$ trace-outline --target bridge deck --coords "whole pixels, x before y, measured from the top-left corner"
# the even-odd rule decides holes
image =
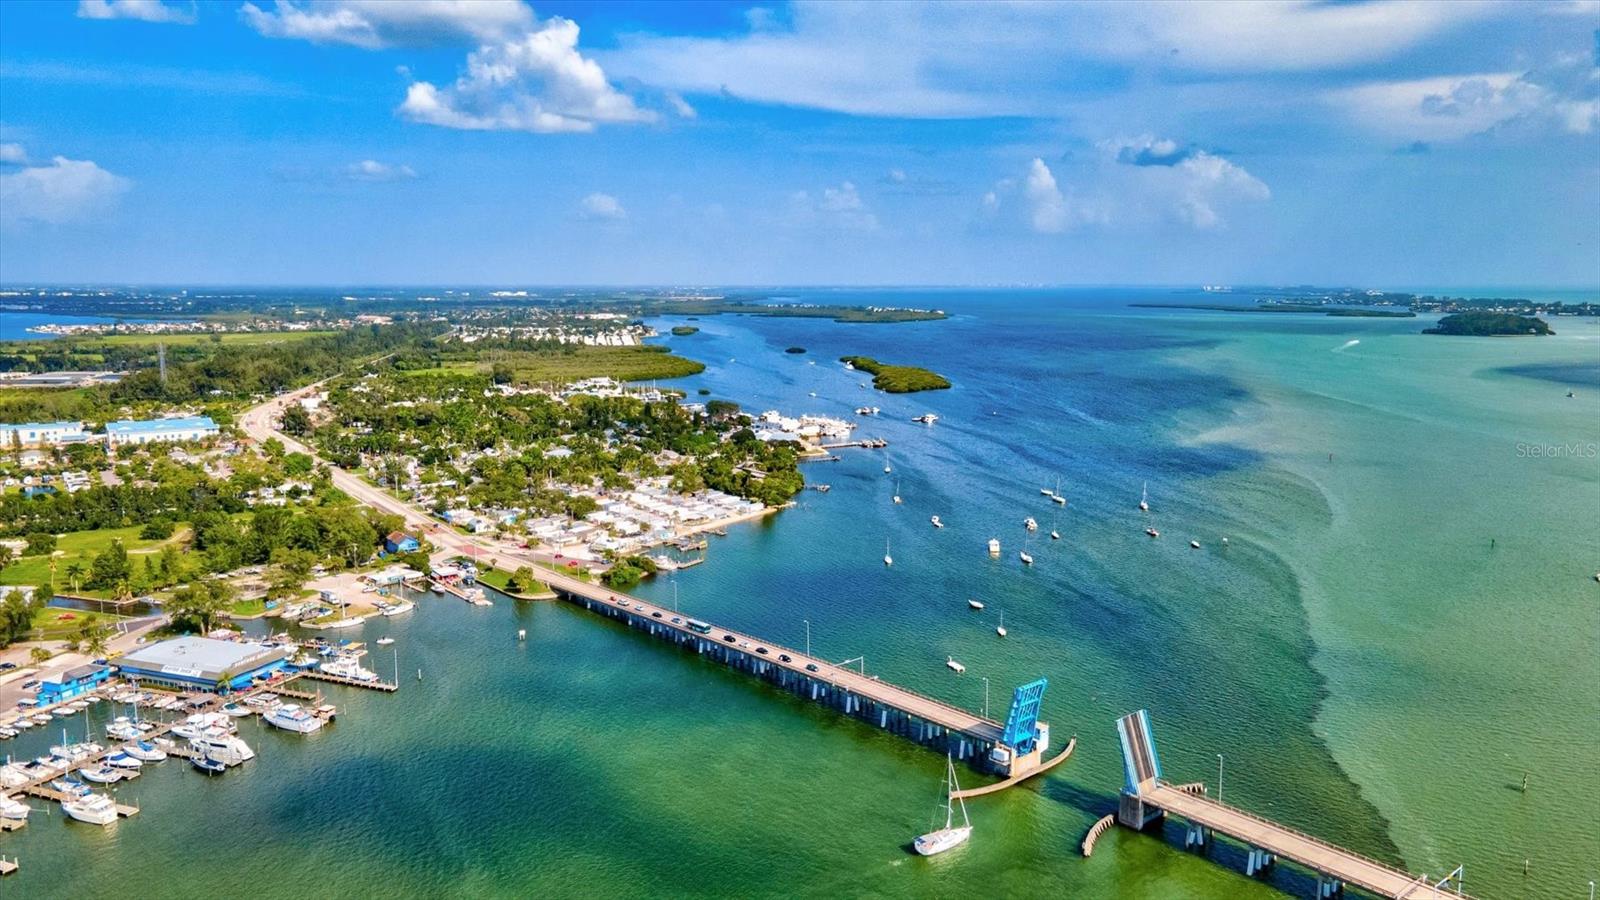
[[[1349,884],[1388,898],[1420,897],[1427,895],[1424,879],[1236,808],[1224,805],[1208,797],[1186,791],[1169,784],[1154,782],[1141,787],[1140,795],[1146,804],[1162,808],[1167,812],[1277,855],[1314,871],[1335,877]]]
[[[685,635],[724,644],[752,654],[757,647],[765,647],[770,652],[761,656],[761,660],[802,675],[824,679],[837,687],[896,708],[947,729],[992,742],[998,742],[1003,731],[1000,723],[921,694],[766,640],[713,624],[710,634],[696,634],[684,624],[674,625],[671,620],[676,616],[686,622],[689,617],[626,594],[546,569],[537,576],[554,590],[616,607],[621,600],[629,604],[627,610],[662,627],[675,630]],[[817,672],[806,671],[807,664],[816,665]],[[731,634],[735,640],[731,645],[724,639]],[[784,662],[779,655],[789,655],[790,662]],[[663,615],[658,620],[652,615],[658,612]]]

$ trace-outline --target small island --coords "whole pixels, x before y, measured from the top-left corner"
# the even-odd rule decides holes
[[[858,356],[844,356],[840,361],[856,369],[870,373],[874,376],[873,386],[888,393],[907,393],[951,388],[951,383],[941,375],[921,367],[884,364],[870,357]]]
[[[804,347],[792,346],[785,349],[785,353],[792,354],[802,354],[806,353],[806,349]]]
[[[671,334],[677,336],[688,336],[698,333],[699,328],[695,326],[680,325],[671,328]]]
[[[1323,305],[1284,303],[1265,303],[1252,306],[1215,304],[1160,303],[1132,303],[1131,307],[1140,308],[1176,309],[1247,313],[1304,313],[1319,314],[1334,317],[1389,318],[1406,318],[1415,317],[1416,313],[1406,310],[1379,310],[1361,307],[1331,307]]]
[[[1424,330],[1423,334],[1480,336],[1494,336],[1551,335],[1555,333],[1545,321],[1536,317],[1484,311],[1475,311],[1447,315],[1440,319],[1435,326]]]

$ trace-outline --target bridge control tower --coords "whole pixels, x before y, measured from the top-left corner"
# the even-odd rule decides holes
[[[1050,726],[1038,720],[1043,695],[1048,685],[1048,679],[1042,678],[1015,688],[1009,713],[999,739],[990,752],[989,761],[997,771],[1009,777],[1022,775],[1040,767],[1044,753],[1049,748]]]

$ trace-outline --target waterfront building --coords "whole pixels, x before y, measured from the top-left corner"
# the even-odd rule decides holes
[[[209,416],[189,416],[136,421],[124,420],[108,423],[106,429],[109,443],[113,446],[136,445],[164,442],[194,441],[216,436],[220,432],[217,425]]]
[[[199,688],[210,691],[245,688],[255,679],[283,669],[289,657],[291,650],[245,641],[226,641],[194,636],[184,636],[145,646],[117,659],[114,663],[120,674],[143,681],[169,685],[182,689]]]
[[[420,550],[420,543],[418,539],[401,531],[393,531],[386,536],[385,545],[386,551],[390,553],[405,553]]]
[[[57,675],[42,679],[37,690],[36,699],[39,706],[47,706],[68,700],[92,690],[110,678],[111,670],[110,666],[90,664],[69,669]]]
[[[58,421],[54,422],[31,422],[16,424],[0,424],[0,449],[51,447],[88,442],[92,436],[84,430],[82,421]]]

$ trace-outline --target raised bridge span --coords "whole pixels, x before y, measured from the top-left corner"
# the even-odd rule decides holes
[[[1147,711],[1141,710],[1118,719],[1117,727],[1124,757],[1126,781],[1117,816],[1118,823],[1141,830],[1171,814],[1187,822],[1185,845],[1204,848],[1214,834],[1227,836],[1247,846],[1247,875],[1258,875],[1280,858],[1308,869],[1318,877],[1318,896],[1329,897],[1342,893],[1346,885],[1389,899],[1440,897],[1439,890],[1455,879],[1449,897],[1466,898],[1459,884],[1460,869],[1438,882],[1369,858],[1316,837],[1208,797],[1198,785],[1175,786],[1163,779]]]

